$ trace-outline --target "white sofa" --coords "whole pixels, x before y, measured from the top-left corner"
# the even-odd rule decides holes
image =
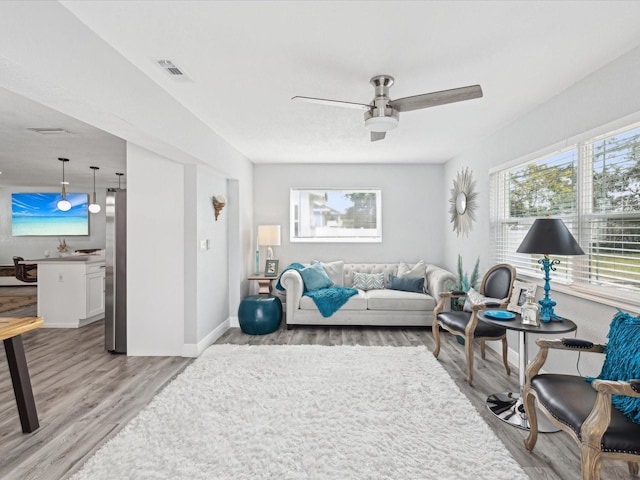
[[[328,317],[323,317],[311,297],[303,296],[304,284],[300,273],[293,269],[285,271],[280,278],[280,283],[286,292],[286,324],[289,329],[294,325],[360,325],[383,326],[431,326],[433,318],[433,311],[437,305],[440,293],[444,291],[447,280],[455,281],[455,275],[435,265],[425,264],[423,268],[417,264],[402,264],[404,273],[409,268],[411,272],[405,276],[420,276],[417,272],[423,271],[427,293],[420,293],[387,289],[389,275],[397,275],[400,264],[347,264],[339,261],[324,265],[334,284],[352,288],[354,273],[384,273],[385,288],[365,291],[361,290],[336,312]]]

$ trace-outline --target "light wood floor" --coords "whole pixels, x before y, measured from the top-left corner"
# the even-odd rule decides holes
[[[78,469],[82,462],[147,404],[153,396],[189,363],[189,359],[170,357],[130,357],[108,354],[103,347],[103,321],[78,329],[38,329],[23,336],[41,427],[32,434],[22,434],[7,366],[0,369],[0,479],[17,479],[52,480],[63,479]],[[486,361],[476,357],[475,386],[470,388],[465,381],[465,365],[463,348],[449,335],[444,332],[440,361],[462,391],[532,479],[579,480],[579,452],[573,441],[565,433],[541,434],[533,454],[527,453],[522,444],[525,433],[494,418],[484,405],[487,394],[502,391],[517,391],[517,370],[514,365],[511,377],[506,377],[500,358],[488,349]],[[433,349],[433,339],[429,329],[411,328],[357,328],[299,327],[288,331],[283,327],[272,334],[261,336],[247,336],[236,328],[228,330],[216,343],[283,345],[289,344],[426,346]],[[601,479],[630,479],[625,463],[618,462],[604,462]],[[35,306],[0,315],[6,316],[35,316]],[[1,287],[0,294],[10,294],[9,287]],[[15,287],[23,290],[35,287]]]
[[[23,341],[41,428],[30,434],[22,433],[6,360],[0,360],[0,480],[55,480],[64,478],[75,471],[99,446],[116,433],[148,403],[154,396],[192,360],[178,357],[132,357],[110,354],[104,350],[104,321],[99,321],[78,329],[39,329],[23,334]],[[32,306],[10,312],[3,312],[0,316],[36,316],[36,307]],[[1,287],[0,295],[25,292],[36,287]],[[4,345],[0,342],[0,357],[5,358]]]

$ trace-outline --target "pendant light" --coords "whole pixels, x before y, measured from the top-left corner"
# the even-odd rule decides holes
[[[96,196],[95,179],[96,170],[100,168],[96,166],[89,166],[91,167],[89,168],[93,170],[93,197],[92,202],[88,207],[89,212],[94,213],[99,213],[101,209],[100,205],[97,202]]]
[[[58,158],[58,160],[62,162],[62,173],[63,171],[62,180],[62,193],[61,191],[62,198],[57,203],[57,208],[61,211],[69,211],[71,208],[71,204],[66,198],[66,186],[67,182],[65,182],[64,167],[65,163],[69,161],[68,159],[64,158]]]
[[[118,189],[121,189],[121,177],[125,174],[123,173],[117,172],[116,174],[118,177]]]

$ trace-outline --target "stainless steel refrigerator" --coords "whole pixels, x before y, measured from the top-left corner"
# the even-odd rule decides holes
[[[127,347],[126,274],[127,270],[126,237],[126,190],[122,189],[108,188],[106,198],[106,273],[105,296],[105,347],[107,351],[114,353],[126,353]]]

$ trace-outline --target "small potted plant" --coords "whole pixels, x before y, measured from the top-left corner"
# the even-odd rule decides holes
[[[57,248],[60,257],[63,256],[63,253],[67,253],[68,251],[68,247],[65,240],[63,239],[61,240],[59,240],[59,244]]]
[[[457,275],[456,283],[449,281],[446,288],[451,291],[457,291],[466,292],[471,288],[478,289],[479,273],[479,258],[477,259],[470,277],[463,270],[462,256],[458,254]],[[465,297],[460,298],[451,298],[451,310],[462,310],[465,300]]]
[[[446,288],[451,291],[457,291],[466,292],[471,288],[477,289],[479,280],[479,257],[476,261],[470,278],[467,273],[464,273],[461,254],[458,255],[457,274],[456,282],[449,281]],[[455,297],[451,299],[451,310],[462,311],[466,299],[465,297]],[[458,343],[464,345],[464,338],[456,335]]]

